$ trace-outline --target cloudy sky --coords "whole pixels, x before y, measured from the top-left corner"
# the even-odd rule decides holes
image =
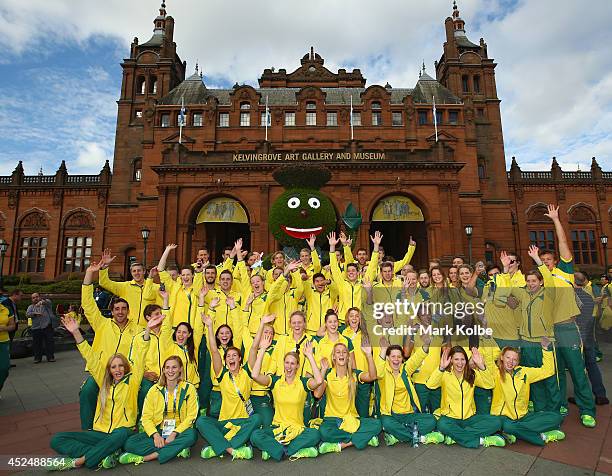
[[[113,151],[117,100],[120,88],[122,58],[129,56],[129,45],[135,35],[143,42],[150,38],[159,2],[151,0],[0,0],[0,128],[3,132],[0,153],[0,174],[9,174],[22,159],[27,173],[53,173],[64,159],[71,173],[97,173]],[[588,169],[593,155],[606,170],[612,170],[612,55],[609,51],[612,35],[608,18],[612,9],[606,0],[576,1],[542,0],[458,0],[469,38],[476,44],[481,36],[487,41],[489,54],[498,64],[496,75],[501,103],[507,162],[515,155],[523,170],[548,169],[553,155],[565,170]],[[444,36],[443,21],[452,12],[452,1],[380,0],[375,3],[364,0],[259,1],[167,0],[167,10],[176,20],[175,37],[180,57],[187,61],[190,75],[197,59],[203,68],[205,83],[210,87],[229,87],[236,82],[254,84],[265,67],[295,69],[312,44],[330,69],[359,67],[370,84],[390,84],[395,87],[413,87],[417,80],[420,63],[425,60],[428,72],[433,75],[433,61],[440,58]]]

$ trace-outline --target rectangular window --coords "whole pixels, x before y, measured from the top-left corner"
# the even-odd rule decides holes
[[[352,115],[352,122],[353,126],[361,126],[361,113],[359,112],[353,112]]]
[[[484,108],[478,108],[477,111],[477,116],[480,118],[484,118],[485,114],[485,112]]]
[[[295,112],[286,112],[285,115],[285,126],[295,126]]]
[[[571,233],[572,245],[575,264],[598,264],[598,258],[597,243],[594,230],[573,230]]]
[[[170,127],[170,115],[168,114],[162,114],[161,117],[161,127]]]
[[[473,75],[473,81],[474,91],[477,93],[481,92],[480,91],[480,77],[479,75],[475,75],[474,77]]]
[[[316,112],[307,112],[306,115],[306,126],[316,126],[316,116],[317,116]]]
[[[229,127],[229,113],[220,113],[219,116],[219,127]]]
[[[327,126],[337,126],[338,124],[337,117],[337,113],[335,112],[328,112],[327,115]]]
[[[202,114],[200,113],[194,113],[193,116],[193,126],[196,127],[201,127],[202,125]]]
[[[92,254],[92,237],[84,237],[67,237],[65,242],[63,272],[84,272],[89,265]]]
[[[241,112],[240,115],[240,126],[243,127],[249,127],[250,125],[250,112]]]
[[[450,110],[449,113],[449,124],[455,125],[458,124],[459,112],[460,111],[454,110]]]
[[[542,250],[554,250],[555,248],[554,232],[551,230],[532,230],[534,231],[529,231],[530,243],[535,245]]]
[[[402,126],[403,124],[403,117],[402,112],[398,112],[392,112],[392,126]]]
[[[428,117],[427,111],[418,111],[418,124],[420,125],[424,125],[428,123]]]
[[[382,113],[378,111],[372,111],[372,126],[378,126],[382,125]]]
[[[46,254],[47,238],[45,237],[27,237],[21,239],[18,266],[19,272],[43,272],[44,270]]]
[[[469,80],[467,75],[463,75],[462,78],[462,91],[465,93],[469,92]]]
[[[436,111],[436,120],[438,125],[443,123],[443,111],[437,110]]]

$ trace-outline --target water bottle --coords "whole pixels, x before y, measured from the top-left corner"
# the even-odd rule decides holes
[[[412,446],[416,448],[417,447],[419,446],[419,442],[420,438],[419,434],[418,423],[416,420],[413,424],[412,440]]]

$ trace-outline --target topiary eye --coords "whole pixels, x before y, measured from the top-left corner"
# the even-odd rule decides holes
[[[320,201],[318,198],[312,197],[311,196],[308,201],[309,206],[314,209],[318,209],[320,206]]]
[[[292,197],[288,200],[287,204],[289,208],[294,209],[300,206],[300,199],[296,197]]]

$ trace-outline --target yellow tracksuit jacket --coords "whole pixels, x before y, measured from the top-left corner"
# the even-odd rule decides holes
[[[129,355],[133,337],[143,331],[142,327],[137,324],[135,320],[128,318],[127,324],[121,329],[113,319],[102,316],[93,296],[93,285],[83,285],[81,295],[81,304],[83,308],[87,319],[95,333],[94,340],[92,346],[93,351],[102,362],[106,363],[110,357],[116,353],[120,353],[127,357]]]
[[[135,358],[130,371],[119,382],[111,384],[105,403],[104,410],[101,406],[100,399],[98,399],[93,426],[93,430],[106,433],[110,433],[117,428],[132,428],[136,425],[137,409],[137,397],[144,370],[144,358],[151,340],[139,339],[136,343]],[[108,360],[102,361],[87,342],[83,341],[76,346],[85,360],[91,373],[102,392]]]
[[[495,385],[493,391],[493,402],[490,414],[504,416],[514,420],[523,418],[528,413],[528,408],[531,384],[547,378],[555,374],[555,369],[554,356],[552,351],[545,350],[543,353],[543,365],[539,368],[518,366],[510,373],[504,371],[504,376],[503,380],[499,371],[495,369]]]
[[[120,282],[114,281],[109,278],[109,268],[99,270],[99,285],[111,293],[124,299],[128,302],[131,318],[144,328],[147,324],[143,314],[144,308],[149,304],[156,304],[156,299],[153,293],[147,288],[154,284],[151,280],[145,280],[145,284],[141,285],[137,284],[134,280]]]
[[[163,423],[166,414],[171,418],[176,420],[175,432],[179,434],[192,427],[198,415],[198,401],[197,390],[195,386],[183,380],[177,385],[176,400],[174,402],[174,392],[168,392],[168,404],[167,409],[165,394],[167,390],[164,386],[154,385],[148,392],[143,405],[141,421],[146,434],[151,437],[156,433]]]
[[[339,302],[338,313],[340,323],[344,323],[348,311],[351,307],[355,307],[362,309],[366,299],[366,294],[360,280],[353,283],[346,279],[346,273],[340,270],[335,253],[330,253],[330,267],[332,278],[337,288],[338,298]],[[376,269],[369,266],[365,276],[370,282],[374,281],[376,274]]]

